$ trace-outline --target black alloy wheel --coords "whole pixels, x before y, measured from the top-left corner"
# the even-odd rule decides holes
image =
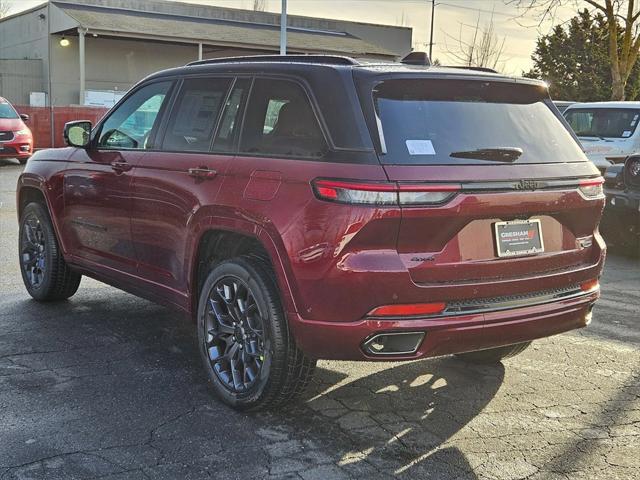
[[[219,279],[209,293],[208,308],[204,324],[205,332],[205,347],[213,370],[222,384],[232,392],[239,393],[251,388],[260,374],[265,360],[265,350],[264,321],[263,316],[253,294],[246,282],[236,277],[228,276]]]
[[[213,390],[222,401],[239,410],[254,410],[270,408],[286,403],[301,393],[312,378],[317,361],[306,356],[297,346],[291,332],[281,304],[280,294],[272,267],[268,260],[252,255],[247,255],[212,263],[211,269],[203,281],[199,297],[197,317],[199,350]]]
[[[44,280],[47,267],[46,260],[46,239],[40,219],[33,213],[26,215],[23,221],[23,231],[20,244],[21,264],[26,280],[31,287],[35,289],[40,288]]]
[[[24,284],[29,294],[38,301],[51,301],[67,299],[77,291],[81,280],[81,275],[69,268],[64,259],[55,234],[49,214],[45,206],[41,203],[33,202],[25,206],[21,213],[19,233],[19,256],[20,268]]]

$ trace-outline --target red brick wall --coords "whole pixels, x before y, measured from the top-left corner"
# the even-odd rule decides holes
[[[16,105],[15,107],[18,112],[30,115],[30,121],[27,122],[27,126],[31,129],[34,136],[34,146],[36,149],[41,148],[60,147],[65,146],[63,135],[64,123],[75,120],[91,120],[94,124],[109,110],[105,108],[76,106],[58,107],[53,107],[54,127],[54,145],[51,144],[51,110],[47,107],[33,107]]]

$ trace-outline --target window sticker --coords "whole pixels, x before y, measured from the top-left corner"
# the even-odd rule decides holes
[[[622,137],[625,138],[627,138],[631,136],[632,132],[630,131],[625,131],[622,133]]]
[[[406,140],[406,144],[408,151],[410,155],[436,155],[432,142],[429,140]]]

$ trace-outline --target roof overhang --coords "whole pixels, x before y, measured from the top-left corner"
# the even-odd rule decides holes
[[[56,1],[52,3],[72,21],[75,29],[80,28],[90,33],[106,36],[142,40],[190,44],[201,44],[256,50],[275,51],[279,50],[280,36],[279,26],[193,17],[142,11],[134,11],[108,7],[90,6]],[[303,53],[330,53],[357,56],[396,57],[395,53],[344,32],[317,31],[309,29],[290,28],[287,34],[288,47],[291,51]],[[54,29],[52,33],[69,33],[70,24],[65,22],[64,28]]]

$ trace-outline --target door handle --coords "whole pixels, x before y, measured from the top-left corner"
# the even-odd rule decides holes
[[[200,167],[196,168],[188,168],[188,174],[193,177],[203,179],[212,179],[217,175],[217,171],[204,167]]]
[[[110,162],[113,169],[114,170],[118,172],[123,172],[131,170],[132,166],[125,161],[116,161],[118,160]]]

